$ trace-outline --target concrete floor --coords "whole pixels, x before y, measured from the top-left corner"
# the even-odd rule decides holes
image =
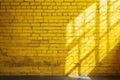
[[[81,77],[77,78],[75,78],[71,77],[73,78],[67,77],[47,77],[33,76],[11,76],[13,77],[7,76],[0,76],[0,80],[120,80],[120,77],[83,77],[79,78]]]

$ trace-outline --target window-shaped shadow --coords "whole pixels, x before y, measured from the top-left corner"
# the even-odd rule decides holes
[[[68,36],[66,46],[70,48],[69,49],[68,55],[66,58],[66,66],[65,71],[66,75],[76,76],[81,75],[94,75],[98,73],[99,73],[99,69],[95,71],[94,70],[97,67],[104,70],[105,66],[100,68],[98,64],[102,65],[106,65],[108,63],[102,63],[103,59],[110,62],[109,59],[104,59],[108,57],[110,53],[110,52],[119,42],[119,36],[120,30],[119,25],[120,27],[119,18],[119,7],[120,1],[118,0],[99,0],[97,1],[82,13],[75,19],[75,21],[70,22],[67,27],[68,27],[67,32],[66,30],[67,34],[66,35]],[[107,74],[107,69],[103,72],[106,72]],[[109,75],[113,73],[108,72],[109,74]],[[109,65],[108,69],[111,68]],[[111,54],[115,54],[113,53],[111,53]],[[113,57],[115,58],[114,55]],[[115,62],[114,60],[113,62]],[[71,34],[73,35],[70,35]],[[100,64],[101,63],[103,64]],[[93,71],[93,74],[92,72]],[[101,73],[102,75],[102,72]]]

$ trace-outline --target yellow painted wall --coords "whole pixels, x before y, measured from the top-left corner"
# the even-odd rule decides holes
[[[30,75],[53,76],[77,75],[99,75],[103,76],[116,75],[120,75],[120,64],[119,55],[120,29],[120,0],[0,0],[0,75]]]

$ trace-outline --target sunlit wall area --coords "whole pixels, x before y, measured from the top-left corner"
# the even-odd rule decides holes
[[[119,30],[120,22],[120,16],[119,18],[120,14],[119,9],[120,5],[120,1],[119,0],[116,0],[112,1],[108,4],[110,5],[109,8],[110,8],[109,11],[110,12],[109,17],[109,38],[110,42],[109,40],[110,48],[111,50],[114,46],[113,42],[114,43],[116,43],[117,44],[119,40],[119,35],[120,31],[119,33],[120,29]],[[115,38],[113,40],[113,37],[117,37]]]
[[[115,74],[119,73],[119,67],[118,65],[120,64],[118,60],[118,62],[116,62],[119,57],[116,57],[115,57],[117,52],[118,53],[117,55],[119,56],[119,49],[116,46],[120,47],[119,46],[118,44],[120,40],[119,38],[120,36],[120,18],[119,7],[120,1],[118,0],[97,0],[96,2],[89,7],[82,13],[80,13],[78,17],[74,18],[76,19],[74,20],[68,24],[66,33],[67,37],[70,33],[71,32],[74,37],[69,37],[67,40],[66,46],[71,48],[70,49],[69,53],[68,51],[68,55],[66,58],[66,75],[76,76],[81,75],[94,75],[98,76],[103,75],[103,76],[110,75],[117,75]],[[71,47],[69,46],[73,46]],[[117,48],[117,50],[115,49]],[[76,36],[78,37],[75,37]]]
[[[70,47],[70,52],[69,50],[68,55],[66,58],[66,69],[65,73],[68,75],[79,75],[81,74],[86,75],[93,67],[90,68],[89,66],[95,65],[95,54],[96,40],[95,42],[96,37],[95,33],[96,27],[96,5],[95,3],[93,4],[83,12],[84,13],[79,14],[77,18],[75,18],[75,20],[69,24],[68,24],[67,29],[67,34],[66,33],[67,37],[69,34],[73,34],[73,37],[68,37],[66,45],[69,49]],[[69,29],[68,29],[70,27],[71,29]],[[72,31],[72,30],[73,28],[73,33]]]

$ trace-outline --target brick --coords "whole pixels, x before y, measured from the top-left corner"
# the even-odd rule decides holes
[[[91,0],[1,0],[0,15],[0,62],[1,60],[0,69],[0,75],[29,75],[52,76],[57,76],[74,75],[78,75],[78,71],[82,75],[98,75],[96,76],[102,75],[107,76],[116,75],[120,75],[119,64],[120,64],[119,53],[119,38],[120,34],[119,13],[119,0],[112,0],[107,6],[107,1],[101,0],[100,4],[98,7],[99,1]],[[80,67],[80,72],[79,70]]]

